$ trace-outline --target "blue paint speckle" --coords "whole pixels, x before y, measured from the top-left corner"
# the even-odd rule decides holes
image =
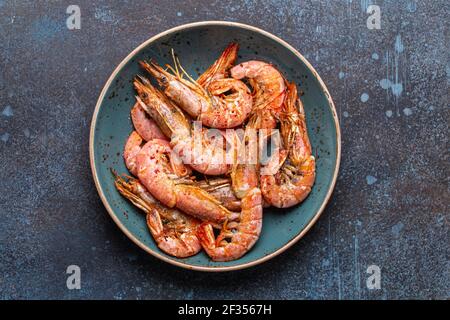
[[[183,15],[182,12],[177,12],[177,16],[180,17]]]
[[[407,10],[411,13],[412,13],[416,12],[417,8],[417,5],[415,1],[410,1],[407,5]]]
[[[345,112],[344,110],[343,115],[346,119],[349,115],[350,114],[346,111]]]
[[[12,107],[9,105],[7,106],[6,106],[2,112],[2,115],[6,117],[12,117],[14,114]]]
[[[387,110],[385,114],[386,114],[386,116],[390,118],[391,116],[392,118],[393,112],[391,110]]]
[[[395,45],[395,49],[397,53],[402,53],[404,50],[404,46],[402,42],[401,35],[397,35],[396,38]]]
[[[388,89],[390,88],[392,84],[390,80],[388,79],[383,79],[381,80],[380,81],[380,86],[384,89]]]
[[[379,81],[381,88],[387,90],[390,88],[394,96],[398,97],[402,94],[403,90],[403,84],[401,83],[393,83],[388,79],[383,79]]]
[[[10,138],[10,134],[8,133],[4,133],[1,137],[0,139],[4,142],[6,143],[9,139]]]
[[[373,177],[375,176],[368,175],[367,177],[366,175],[366,181],[368,185],[372,185],[377,182],[377,178]]]
[[[327,259],[322,260],[322,264],[321,262],[322,267],[328,267],[330,265],[330,261]]]
[[[363,93],[360,98],[362,100],[360,101],[364,103],[367,102],[369,99],[369,95],[367,93]]]
[[[367,12],[367,8],[371,5],[372,5],[372,0],[360,0],[361,10],[365,13]]]
[[[194,291],[195,290],[191,289],[186,293],[186,300],[193,300],[194,298]]]
[[[400,237],[399,236],[404,227],[404,224],[402,222],[398,222],[398,223],[393,226],[392,226],[391,230],[392,234],[396,237]]]
[[[395,83],[391,85],[392,92],[394,96],[399,97],[403,91],[403,87],[402,83]]]
[[[106,23],[111,23],[116,24],[119,22],[115,15],[110,9],[104,8],[95,8],[95,12],[94,15],[95,19],[99,20]]]
[[[379,59],[379,55],[377,53],[373,53],[372,55],[372,59],[377,60]]]
[[[338,77],[339,75],[339,79],[343,79],[345,77],[345,73],[341,71],[340,73],[339,71]]]
[[[403,113],[407,116],[413,115],[411,114],[413,113],[411,109],[412,108],[407,108],[409,107],[403,109]]]

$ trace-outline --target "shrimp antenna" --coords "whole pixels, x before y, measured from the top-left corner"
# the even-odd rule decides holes
[[[182,74],[181,76],[178,69],[178,67],[177,63],[178,59],[176,56],[173,48],[171,48],[171,52],[173,63],[175,67],[175,71],[177,76],[181,78],[182,78]],[[168,65],[168,67],[170,67],[173,71],[173,68],[172,67]]]
[[[120,177],[115,169],[111,167],[110,170],[111,174],[116,178],[120,178]]]
[[[174,65],[175,68],[169,65],[166,65],[168,69],[175,73],[175,74],[180,80],[184,80],[182,75],[185,75],[188,81],[202,94],[207,97],[212,101],[211,96],[208,91],[203,88],[196,80],[191,77],[183,67],[179,59],[176,55],[173,48],[172,47],[171,52]]]

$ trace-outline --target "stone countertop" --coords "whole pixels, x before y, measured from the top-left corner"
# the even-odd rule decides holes
[[[448,139],[450,66],[448,58],[448,3],[444,1],[393,0],[297,1],[190,1],[167,3],[129,0],[114,4],[110,1],[4,1],[0,0],[0,145],[1,155],[0,187],[0,298],[86,299],[93,298],[136,299],[266,298],[281,299],[369,299],[450,298],[449,238]],[[272,32],[297,48],[314,66],[326,83],[336,104],[342,131],[342,161],[335,192],[322,217],[301,241],[273,260],[253,268],[230,273],[212,274],[183,270],[160,261],[145,253],[123,235],[104,209],[92,180],[88,152],[89,126],[97,97],[113,69],[133,49],[151,36],[177,25],[201,20],[226,20],[246,23]],[[68,290],[66,286],[66,267],[73,264],[81,267],[81,290]],[[81,30],[68,30],[66,9],[73,2],[81,9]],[[381,29],[368,30],[366,9],[369,4],[378,4],[381,10]],[[381,269],[381,289],[367,288],[368,268],[373,264]]]

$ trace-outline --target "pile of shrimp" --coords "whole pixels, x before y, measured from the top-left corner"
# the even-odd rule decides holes
[[[230,43],[218,59],[196,80],[189,76],[173,52],[174,65],[162,67],[153,60],[139,62],[144,73],[135,77],[133,84],[136,91],[136,101],[131,110],[131,118],[134,128],[126,142],[123,153],[125,164],[131,174],[118,174],[113,170],[117,191],[145,213],[148,228],[158,247],[167,254],[180,258],[190,257],[204,250],[213,261],[229,261],[238,259],[251,250],[260,236],[263,218],[263,209],[272,206],[280,208],[291,207],[303,201],[310,192],[315,180],[315,159],[312,153],[306,126],[305,113],[295,84],[287,81],[273,64],[255,60],[237,63],[238,43]],[[267,129],[280,131],[280,143],[276,151],[263,163],[252,161],[240,161],[239,152],[246,148],[252,151],[255,158],[260,157],[261,142],[270,139]],[[211,129],[215,129],[216,135],[212,136],[207,133]],[[231,145],[232,152],[226,152],[225,145]],[[249,139],[255,131],[259,139]],[[194,129],[201,123],[200,131]],[[196,148],[199,140],[201,148]]]

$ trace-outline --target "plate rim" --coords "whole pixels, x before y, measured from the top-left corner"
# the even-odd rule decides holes
[[[285,251],[299,241],[313,226],[322,214],[334,190],[340,166],[341,154],[341,135],[339,121],[334,103],[328,90],[325,84],[313,66],[293,47],[285,41],[269,32],[253,26],[237,22],[210,20],[190,23],[177,26],[157,34],[143,42],[130,52],[119,64],[114,70],[103,87],[100,94],[95,107],[90,126],[89,147],[90,166],[97,191],[105,208],[110,216],[122,232],[139,247],[153,256],[173,265],[186,269],[207,272],[219,272],[239,270],[258,265],[271,259]],[[191,28],[202,26],[212,26],[210,25],[225,26],[231,26],[241,28],[259,33],[277,42],[289,50],[300,59],[313,74],[318,81],[328,100],[335,124],[336,132],[336,163],[331,183],[328,189],[324,200],[315,215],[301,231],[284,245],[273,252],[258,259],[238,265],[217,267],[209,266],[197,266],[178,261],[173,260],[155,251],[143,243],[132,234],[120,221],[108,202],[100,185],[97,172],[95,166],[94,141],[96,124],[100,106],[106,95],[106,91],[110,86],[113,80],[122,68],[143,48],[162,37],[171,33]]]

